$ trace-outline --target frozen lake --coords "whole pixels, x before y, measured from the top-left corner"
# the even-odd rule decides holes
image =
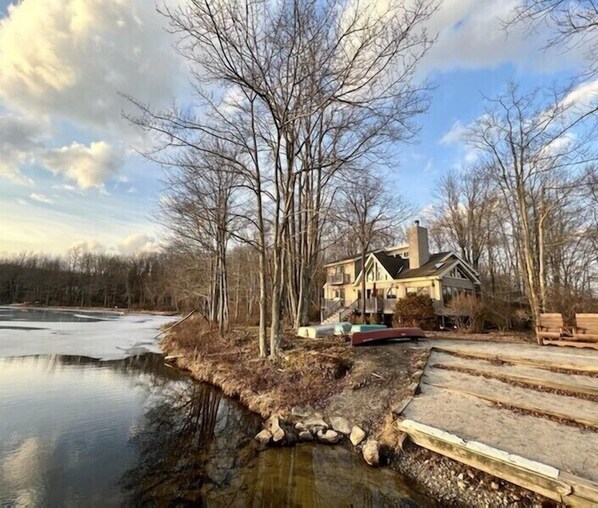
[[[58,310],[38,309],[28,309],[6,306],[0,308],[0,357],[36,355],[74,355],[106,360],[113,360],[146,353],[159,353],[160,337],[156,338],[162,325],[173,323],[180,318],[145,314],[129,314],[63,309]]]

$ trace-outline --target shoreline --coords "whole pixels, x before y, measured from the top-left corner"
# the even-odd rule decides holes
[[[295,442],[308,441],[343,445],[362,455],[369,464],[387,466],[398,473],[420,493],[445,505],[458,506],[506,506],[510,504],[533,506],[551,503],[544,497],[411,443],[396,428],[394,411],[414,393],[431,345],[406,343],[364,348],[349,348],[337,339],[301,340],[289,335],[283,342],[283,352],[276,364],[251,354],[257,341],[250,330],[231,330],[232,339],[228,339],[222,347],[216,346],[216,336],[192,320],[187,324],[169,332],[162,342],[163,352],[172,358],[173,363],[196,380],[215,386],[264,420],[263,446],[292,446]],[[338,355],[337,371],[322,381],[324,388],[315,389],[309,379],[313,368],[319,376],[323,372],[316,363],[323,358],[332,363],[334,355]],[[274,371],[282,377],[277,383],[261,383],[255,378],[261,375],[269,376]],[[287,384],[298,364],[304,376],[296,380],[289,393]],[[351,431],[358,426],[367,436],[354,445]],[[369,458],[376,458],[371,464],[364,446],[372,441],[376,443],[376,457],[369,451]],[[313,392],[301,395],[310,386]],[[281,432],[275,442],[274,436],[280,428]]]

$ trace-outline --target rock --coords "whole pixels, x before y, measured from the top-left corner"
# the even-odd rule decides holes
[[[351,432],[351,426],[348,420],[342,417],[334,416],[329,418],[332,427],[335,431],[348,436]]]
[[[464,474],[462,473],[461,473],[458,475],[458,479],[461,480],[465,479],[464,478]]]
[[[467,487],[466,483],[460,480],[457,483],[458,487],[463,490]]]
[[[333,430],[319,430],[317,433],[318,440],[324,443],[333,444],[340,442],[340,434]]]
[[[280,428],[280,423],[279,418],[275,416],[271,416],[265,423],[265,428],[269,430],[273,433],[279,428]]]
[[[268,444],[272,438],[272,434],[268,429],[264,429],[255,436],[256,440],[263,444]]]
[[[280,443],[284,440],[285,436],[285,432],[282,428],[278,427],[272,434],[272,441],[276,443]]]
[[[305,424],[302,422],[300,421],[295,424],[295,429],[300,432],[303,431],[307,430],[307,428]]]
[[[371,439],[367,441],[363,447],[362,453],[365,460],[370,466],[375,466],[379,465],[380,460],[379,455],[379,445],[377,441]]]
[[[314,438],[311,432],[307,431],[308,430],[304,430],[299,433],[298,437],[300,441],[312,441]]]
[[[272,441],[275,443],[280,443],[284,440],[285,436],[285,432],[281,427],[278,417],[273,416],[267,420],[266,425],[266,430],[269,430],[272,436]]]
[[[321,418],[317,417],[313,417],[307,419],[303,422],[306,428],[315,427],[319,427],[323,429],[328,429],[329,425]]]
[[[491,484],[490,485],[493,490],[498,490],[499,488],[499,484],[495,482],[491,482]]]
[[[355,446],[359,445],[365,438],[366,434],[364,430],[357,426],[353,426],[352,430],[351,428],[350,439],[351,443]]]

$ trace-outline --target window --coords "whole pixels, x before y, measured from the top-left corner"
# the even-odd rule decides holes
[[[451,270],[447,276],[452,278],[461,279],[468,279],[468,278],[463,271],[457,266]]]
[[[396,288],[392,287],[388,289],[386,293],[386,298],[389,299],[396,299],[397,297],[397,293]]]
[[[423,287],[407,287],[406,289],[406,293],[409,294],[425,295],[428,296],[430,295],[430,288],[427,286]]]
[[[460,288],[448,286],[443,285],[442,287],[443,303],[446,305],[451,301],[454,296],[461,294],[465,294],[469,295],[473,294],[472,289],[468,288]]]

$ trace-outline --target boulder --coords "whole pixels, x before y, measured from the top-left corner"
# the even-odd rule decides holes
[[[273,434],[272,432],[272,441],[275,443],[280,443],[284,440],[285,436],[285,433],[283,429],[279,427]]]
[[[303,430],[298,434],[299,441],[312,441],[314,438],[311,432],[307,431],[308,430]]]
[[[335,416],[329,418],[332,428],[336,431],[342,433],[340,434],[349,435],[351,432],[351,426],[348,420],[342,417]]]
[[[268,444],[272,438],[272,434],[268,429],[264,429],[255,436],[256,440],[263,444]]]
[[[266,429],[271,433],[273,443],[281,444],[285,438],[285,433],[280,424],[278,417],[272,416],[267,420],[265,425]]]
[[[379,445],[377,441],[371,439],[367,441],[363,447],[362,453],[365,461],[371,466],[375,466],[379,465],[380,460],[379,453]]]
[[[324,443],[331,444],[335,444],[339,442],[342,437],[336,431],[332,430],[319,430],[317,433],[318,440]]]
[[[353,445],[356,446],[363,442],[366,436],[366,434],[364,430],[357,426],[353,426],[351,430],[350,436],[350,440]]]
[[[307,427],[305,428],[314,427],[320,427],[324,429],[328,429],[329,425],[320,417],[314,417],[306,419],[303,423]]]

